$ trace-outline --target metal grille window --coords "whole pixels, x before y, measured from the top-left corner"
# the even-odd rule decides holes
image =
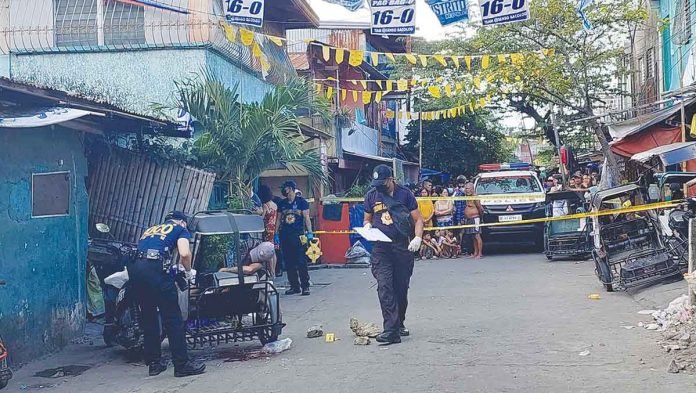
[[[103,22],[104,40],[104,45],[121,45],[145,43],[145,30],[144,7],[136,5],[122,3],[114,0],[106,0],[104,10],[104,18]]]
[[[640,82],[644,82],[646,79],[646,64],[645,59],[644,57],[640,57],[639,62],[639,78]]]
[[[649,48],[646,53],[646,66],[647,78],[650,79],[655,77],[655,69],[654,52],[654,48]]]
[[[692,30],[691,22],[692,18],[691,13],[691,0],[678,0],[675,7],[676,13],[672,31],[672,38],[675,43],[679,45],[684,45],[689,44],[692,35],[691,28]]]
[[[97,45],[98,41],[97,27],[98,21],[98,0],[54,0],[55,32],[55,42],[57,47],[73,47]]]
[[[49,217],[69,215],[70,209],[70,172],[55,172],[53,173],[40,173],[32,174],[32,217]]]

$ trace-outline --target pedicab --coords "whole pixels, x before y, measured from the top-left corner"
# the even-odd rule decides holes
[[[636,212],[622,212],[614,214],[599,215],[592,218],[594,247],[592,254],[595,264],[595,272],[607,291],[624,290],[633,287],[649,285],[666,278],[680,273],[679,263],[665,246],[656,210],[645,210]],[[647,198],[645,189],[637,184],[629,184],[597,192],[592,199],[592,212],[601,213],[610,210],[642,205]]]
[[[263,344],[277,340],[285,325],[282,321],[278,291],[271,279],[273,275],[265,268],[254,274],[246,275],[243,270],[243,260],[248,252],[263,241],[264,225],[262,218],[256,215],[235,213],[228,211],[206,211],[194,214],[189,220],[189,229],[192,235],[192,266],[197,272],[194,280],[189,283],[184,304],[182,308],[187,323],[186,338],[189,347],[194,348],[228,342],[259,340]],[[233,267],[232,271],[222,272],[218,270]]]
[[[591,220],[583,218],[547,221],[544,226],[544,253],[549,261],[556,257],[577,257],[588,258],[592,251],[593,244],[589,236],[591,229]],[[551,217],[569,214],[582,213],[586,211],[583,194],[576,191],[557,191],[546,193],[546,216]],[[556,211],[554,215],[554,206]]]

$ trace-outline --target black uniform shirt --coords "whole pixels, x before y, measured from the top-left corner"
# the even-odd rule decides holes
[[[380,230],[388,237],[394,241],[400,238],[399,233],[395,227],[392,218],[384,201],[383,194],[372,188],[365,197],[364,204],[365,213],[373,213],[371,225]],[[406,206],[410,212],[418,209],[417,202],[413,193],[408,189],[397,184],[394,191],[392,198]]]

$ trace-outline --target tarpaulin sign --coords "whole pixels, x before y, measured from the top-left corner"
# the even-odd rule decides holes
[[[524,21],[529,19],[529,0],[480,0],[482,19],[482,23],[484,26],[491,25],[504,24]]]
[[[443,26],[457,22],[468,20],[468,0],[428,0],[427,2],[433,11],[437,16],[440,22]]]
[[[356,11],[361,8],[363,7],[363,0],[325,0],[326,2],[340,5],[344,7],[350,11]]]
[[[415,0],[370,0],[370,7],[372,16],[371,29],[371,34],[376,35],[411,35],[415,33]]]
[[[236,24],[243,24],[258,27],[262,27],[264,14],[264,0],[224,0],[227,7],[226,14],[226,18],[229,23]]]

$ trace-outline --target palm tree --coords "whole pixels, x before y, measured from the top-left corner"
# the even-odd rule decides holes
[[[329,103],[322,97],[313,96],[310,84],[302,79],[296,78],[266,94],[259,103],[244,104],[239,102],[238,87],[228,88],[218,79],[207,71],[199,78],[176,84],[180,106],[200,123],[203,133],[194,143],[193,150],[199,166],[215,171],[221,181],[229,182],[230,195],[240,198],[247,196],[249,185],[265,171],[280,164],[292,169],[303,168],[309,174],[311,183],[316,185],[327,180],[318,151],[304,147],[304,138],[299,131],[300,122],[298,113],[305,110],[311,115],[319,116],[328,124],[330,118]]]

